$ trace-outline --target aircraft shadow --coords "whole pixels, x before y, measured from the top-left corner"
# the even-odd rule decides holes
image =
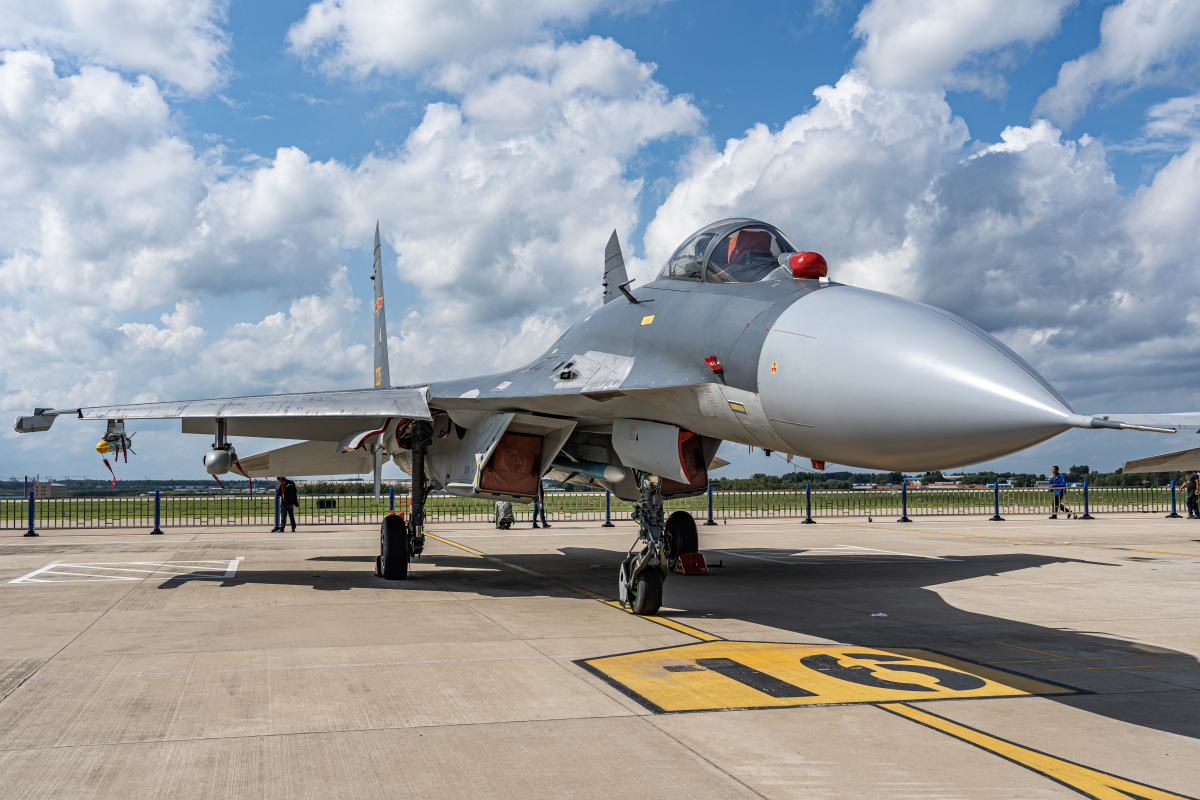
[[[1029,582],[1021,592],[1011,591],[1021,572],[1051,567],[1111,570],[1114,583],[1122,566],[1109,563],[1020,552],[862,563],[779,563],[779,550],[737,547],[737,553],[705,551],[713,567],[707,577],[671,576],[664,590],[664,614],[704,629],[711,619],[726,638],[771,641],[773,629],[861,647],[921,647],[995,665],[1011,671],[1081,690],[1087,694],[1054,696],[1049,699],[1121,721],[1200,739],[1200,691],[1200,660],[1163,646],[1140,650],[1131,643],[1097,633],[1067,629],[1068,625],[1087,626],[1076,609],[1063,609],[1064,627],[1055,627],[963,609],[943,599],[938,587],[965,581],[983,604],[992,588],[1020,601],[1012,616],[1049,616],[1038,610],[1053,605],[1056,588],[1099,583],[1094,575],[1059,576],[1062,582]],[[317,556],[311,569],[274,571],[242,570],[220,585],[265,584],[308,586],[319,591],[348,591],[358,587],[410,591],[464,591],[486,597],[520,598],[552,595],[587,602],[595,601],[541,578],[465,553],[428,553],[417,563],[410,580],[390,582],[375,577],[370,569],[321,571],[320,562],[373,562],[373,556]],[[493,554],[498,559],[610,597],[616,597],[616,573],[621,553],[605,549],[565,547],[556,552],[533,554]],[[1112,609],[1095,608],[1095,619],[1103,619]],[[170,579],[161,588],[173,588],[181,582]]]
[[[1023,571],[1061,566],[1108,570],[1115,585],[1120,564],[1026,553],[952,556],[954,560],[913,559],[879,563],[778,564],[748,557],[777,558],[775,550],[739,547],[737,555],[711,551],[705,556],[725,566],[712,568],[708,577],[671,576],[664,589],[664,614],[703,629],[707,620],[721,620],[720,633],[727,637],[770,641],[772,629],[863,647],[920,647],[994,665],[1007,670],[1081,690],[1082,694],[1054,696],[1049,699],[1128,723],[1200,739],[1200,691],[1200,660],[1164,646],[1143,650],[1115,637],[1067,628],[1088,626],[1079,609],[1062,609],[1062,628],[962,609],[943,598],[937,587],[973,579],[986,581],[982,589],[971,587],[986,603],[987,583],[1022,599],[1013,616],[1051,617],[1054,598],[1038,597],[1063,587],[1099,583],[1094,575],[1061,576],[1065,583],[1033,583],[1013,593],[1013,583]],[[428,578],[442,589],[470,591],[489,596],[569,595],[537,578],[502,569],[487,569],[477,558],[449,553],[426,559],[441,570]],[[619,554],[611,550],[565,547],[555,554],[494,554],[505,561],[615,598]],[[1103,619],[1112,609],[1095,608],[1094,619]]]

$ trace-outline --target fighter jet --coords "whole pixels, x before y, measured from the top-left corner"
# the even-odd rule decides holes
[[[383,517],[377,570],[385,579],[404,579],[411,559],[424,549],[424,498],[432,488],[464,497],[531,502],[544,476],[595,485],[634,503],[638,537],[619,569],[618,595],[636,614],[655,615],[661,606],[664,580],[679,555],[698,550],[696,523],[687,512],[663,513],[663,499],[703,493],[722,441],[823,461],[884,471],[923,471],[975,464],[1017,452],[1075,427],[1174,432],[1177,427],[1200,425],[1200,415],[1081,415],[1019,355],[971,322],[932,306],[831,281],[824,257],[796,246],[775,226],[751,219],[726,219],[706,226],[688,237],[669,258],[655,280],[639,288],[628,278],[615,230],[604,251],[603,304],[562,334],[534,361],[517,369],[461,380],[392,387],[390,383],[378,224],[374,252],[374,386],[370,389],[40,410],[15,422],[17,432],[46,431],[59,415],[108,421],[101,452],[128,450],[127,421],[178,417],[184,432],[215,437],[203,463],[214,476],[234,470],[248,476],[375,473],[377,498],[382,461],[388,457],[413,478],[411,515]],[[303,443],[239,459],[229,436],[298,439]]]

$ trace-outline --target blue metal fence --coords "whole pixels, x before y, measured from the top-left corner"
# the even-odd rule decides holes
[[[814,519],[844,517],[910,518],[915,517],[989,515],[994,519],[1008,516],[1050,514],[1051,492],[1041,488],[1014,488],[1001,485],[983,488],[897,487],[856,490],[810,491],[806,487],[791,491],[711,492],[690,498],[667,500],[666,511],[687,510],[698,519],[722,520],[773,517]],[[0,498],[0,529],[139,528],[240,526],[277,524],[274,496],[229,493],[217,495],[110,498]],[[1174,487],[1085,487],[1068,488],[1063,502],[1071,515],[1087,519],[1097,514],[1173,512]],[[296,515],[299,525],[355,524],[377,522],[391,510],[407,514],[409,496],[385,497],[377,504],[372,496],[301,496]],[[632,505],[604,492],[552,492],[546,494],[546,513],[551,522],[628,520]],[[435,493],[427,501],[426,518],[431,523],[493,521],[493,503]],[[514,507],[518,524],[531,522],[531,505]]]

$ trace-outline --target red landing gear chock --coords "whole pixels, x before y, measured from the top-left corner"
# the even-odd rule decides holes
[[[709,575],[704,556],[698,552],[680,554],[677,558],[673,571],[676,573],[686,575]]]

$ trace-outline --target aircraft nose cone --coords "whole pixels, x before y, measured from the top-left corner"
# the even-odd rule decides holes
[[[951,314],[893,296],[845,286],[830,286],[803,297],[782,314],[764,341],[758,376],[760,399],[775,431],[801,456],[877,470],[922,471],[975,464],[1021,450],[1067,430],[1071,409],[1052,387],[1015,353],[977,327]]]

